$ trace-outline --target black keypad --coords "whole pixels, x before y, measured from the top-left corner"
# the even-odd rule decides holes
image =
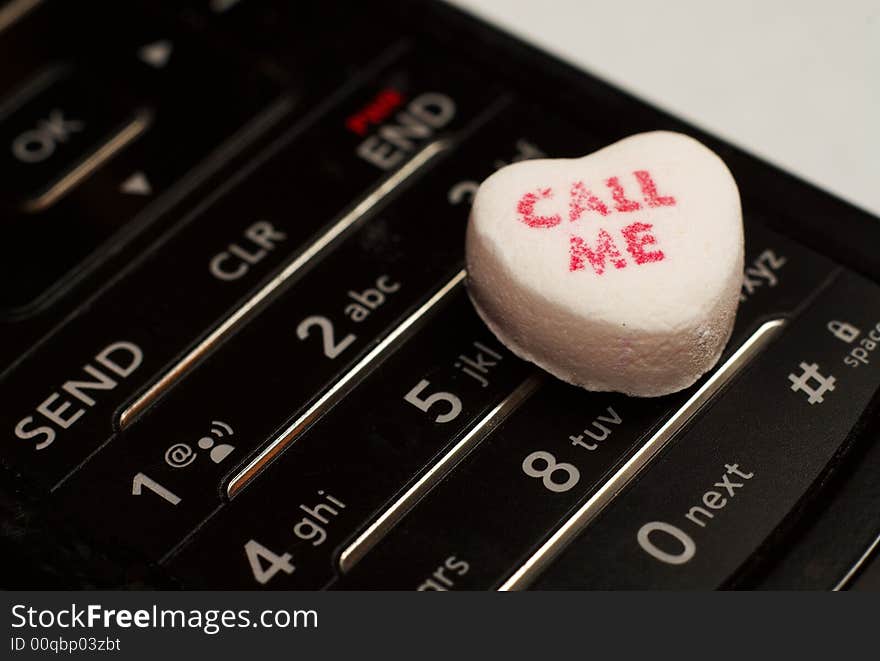
[[[0,426],[0,564],[18,575],[3,585],[297,589],[722,588],[876,589],[880,294],[870,247],[879,241],[876,220],[594,80],[578,74],[438,3],[251,0],[106,3],[87,0],[78,3],[44,2],[0,20],[0,163]],[[632,133],[658,129],[683,130],[715,148],[738,179],[745,221],[745,269],[736,324],[719,369],[681,393],[651,400],[582,391],[554,379],[508,352],[479,319],[467,297],[463,242],[470,205],[480,182],[501,166],[524,159],[579,157]]]
[[[852,352],[856,347],[847,339],[856,331],[868,333],[880,322],[880,288],[853,274],[842,273],[783,334],[674,445],[571,545],[535,585],[539,588],[714,588],[724,586],[757,550],[772,542],[773,533],[822,476],[853,430],[880,384],[880,372],[875,361],[852,361]]]
[[[370,522],[414,478],[431,466],[448,448],[521,383],[532,369],[505,351],[479,321],[463,291],[458,291],[438,310],[424,320],[423,327],[326,417],[293,443],[270,467],[207,524],[202,534],[169,563],[171,572],[190,586],[209,585],[219,580],[228,586],[318,589],[334,577],[338,548]],[[271,570],[264,554],[258,566],[255,559],[257,547],[281,556],[289,555],[296,571]]]
[[[335,587],[345,589],[376,588],[434,590],[491,588],[513,570],[536,541],[541,539],[635,447],[643,436],[650,432],[670,405],[670,398],[639,400],[613,394],[591,393],[553,381],[513,413],[431,494],[359,565]],[[458,573],[448,566],[460,563]]]
[[[705,379],[686,392],[660,398],[640,399],[602,393],[590,393],[553,381],[508,418],[454,473],[416,508],[361,565],[334,586],[339,589],[372,588],[420,589],[424,590],[485,589],[498,586],[523,563],[538,541],[544,540],[634,452],[665,421],[677,411]],[[747,225],[747,279],[734,333],[723,355],[730,356],[763,321],[790,316],[834,271],[833,263],[756,224]],[[458,575],[442,568],[449,557],[452,564],[464,563]],[[460,525],[466,515],[469,526]]]
[[[478,94],[475,78],[445,62],[439,70],[413,55],[405,63],[393,65],[320,123],[304,141],[293,141],[203,211],[197,212],[181,231],[155,247],[134,272],[67,325],[34,359],[21,365],[4,414],[20,418],[5,421],[13,430],[24,419],[28,431],[15,431],[4,461],[50,485],[68,473],[113,432],[113,413],[249,293],[349,213],[354,220],[361,216],[356,204],[378,184],[395,173],[426,145],[456,129],[464,129],[483,113],[497,112],[501,97],[489,90]],[[99,397],[76,400],[61,392],[54,400],[64,409],[63,417],[48,416],[38,408],[71,379],[81,378],[84,362],[118,341],[132,346],[138,361],[107,382]],[[352,260],[368,259],[361,272],[340,283],[332,314],[339,315],[347,306],[359,303],[346,293],[376,286],[376,279],[386,275],[390,287],[405,275],[388,271],[380,254],[372,263],[368,256],[349,252],[342,262],[326,266],[308,295],[325,298],[323,287],[331,279],[341,278]],[[366,138],[346,128],[346,122],[388,89],[400,90],[401,115],[405,124],[426,120],[421,127],[388,132],[385,141],[367,119]],[[382,246],[382,220],[360,237],[375,250]],[[314,302],[293,313],[304,318],[317,315],[326,305]],[[366,159],[358,152],[370,138],[377,147]],[[450,233],[442,238],[457,254],[460,240]],[[438,253],[437,265],[444,274],[450,269]],[[25,437],[45,444],[40,454]],[[420,240],[442,227],[435,221]],[[421,291],[416,279],[409,288],[416,296]],[[385,240],[396,241],[392,228],[387,228]],[[306,332],[317,335],[321,327],[312,324]],[[400,254],[411,260],[415,246]],[[431,271],[420,275],[433,284]],[[407,217],[396,222],[412,224]],[[398,300],[415,301],[405,295]]]
[[[358,228],[341,245],[271,303],[258,317],[210,358],[140,422],[117,438],[64,487],[57,498],[99,530],[113,530],[135,547],[160,555],[219,504],[224,480],[291,419],[296,418],[463,268],[462,239],[474,186],[505,161],[537,156],[554,147],[555,134],[527,129],[532,114],[521,107],[506,105],[486,114],[468,133],[479,132],[433,169],[430,179],[409,190]],[[170,489],[187,504],[174,508],[171,521],[160,516],[165,512],[143,499],[127,502],[133,476],[143,472]],[[196,460],[199,440],[217,419],[235,429],[234,452],[218,462]],[[119,508],[97,505],[106,500],[107,488],[118,495]],[[238,246],[226,259],[240,265],[247,254]],[[479,368],[465,363],[462,367],[479,376]],[[258,235],[270,240],[275,234],[268,228]]]
[[[38,40],[18,70],[25,71],[0,111],[0,138],[4,145],[4,239],[0,246],[0,314],[20,316],[39,309],[55,293],[82,276],[103,245],[142,229],[144,213],[179,181],[208,159],[219,162],[217,151],[253,123],[277,121],[293,102],[269,74],[236,59],[232,53],[214,53],[207,42],[167,21],[143,20],[120,6],[111,9],[105,20],[115,29],[73,39],[64,33]],[[41,10],[22,22],[20,30],[41,34],[47,23],[63,22],[67,10],[52,21]],[[0,52],[7,36],[0,33]],[[88,14],[88,2],[80,9]]]

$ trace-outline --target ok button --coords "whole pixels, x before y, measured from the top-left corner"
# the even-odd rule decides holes
[[[49,113],[47,118],[38,121],[35,127],[19,134],[12,142],[12,153],[17,160],[22,163],[40,163],[51,157],[55,151],[58,144],[66,143],[72,134],[82,132],[86,123],[80,120],[66,118],[62,109],[54,108]]]
[[[81,76],[76,71],[58,70],[39,77],[29,85],[33,92],[0,121],[0,160],[4,176],[0,183],[0,192],[5,202],[31,213],[43,211],[59,200],[147,129],[152,118],[149,112],[126,102],[124,95],[99,79],[87,73]]]

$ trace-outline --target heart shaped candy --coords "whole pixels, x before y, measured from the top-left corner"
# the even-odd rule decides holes
[[[524,161],[502,168],[482,183],[473,203],[466,239],[468,291],[478,312],[500,341],[522,358],[529,360],[562,379],[590,390],[616,391],[639,396],[659,396],[689,387],[716,363],[733,328],[743,270],[743,235],[740,202],[736,182],[720,158],[696,140],[682,134],[658,131],[631,136],[583,158]]]

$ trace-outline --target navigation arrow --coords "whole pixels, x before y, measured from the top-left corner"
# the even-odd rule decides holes
[[[123,193],[132,195],[147,196],[152,193],[152,188],[149,181],[143,172],[137,171],[124,180],[118,189]]]
[[[164,68],[169,60],[173,50],[173,46],[171,42],[167,40],[161,40],[141,47],[138,52],[138,56],[142,61],[151,66],[158,69]]]

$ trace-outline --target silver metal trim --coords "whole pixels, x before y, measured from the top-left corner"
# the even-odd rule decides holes
[[[146,110],[142,110],[127,124],[82,161],[64,175],[47,190],[36,197],[25,201],[22,205],[22,209],[29,213],[39,212],[51,206],[100,166],[146,131],[152,122],[152,114]]]
[[[780,331],[786,322],[783,318],[765,323],[733,354],[724,363],[650,439],[628,460],[534,553],[499,587],[499,591],[519,590],[528,587],[555,557],[593,520],[609,505],[614,498],[663,448],[700,408],[711,397]]]
[[[227,487],[228,498],[233,498],[261,471],[267,466],[309,426],[319,417],[347,394],[351,388],[353,380],[394,343],[415,323],[465,279],[467,273],[462,269],[427,301],[398,326],[306,410],[286,428],[258,455],[236,474]]]
[[[342,552],[339,559],[339,569],[346,574],[397,524],[404,515],[440,481],[490,433],[494,427],[533,393],[545,379],[543,375],[537,374],[528,378],[514,391],[498,404],[400,497],[377,518],[348,546]]]
[[[258,306],[332,242],[345,232],[359,219],[397,187],[423,167],[439,153],[449,148],[450,142],[440,140],[427,145],[393,175],[387,179],[311,244],[278,274],[231,314],[200,343],[179,360],[121,413],[118,423],[121,429],[126,428],[154,401],[186,373],[197,362],[237,326]]]
[[[45,0],[14,0],[2,8],[0,8],[0,33],[8,28],[42,3]]]
[[[876,549],[880,546],[880,533],[878,535],[856,562],[836,585],[832,589],[832,591],[840,591],[848,588],[849,584],[873,554]]]

